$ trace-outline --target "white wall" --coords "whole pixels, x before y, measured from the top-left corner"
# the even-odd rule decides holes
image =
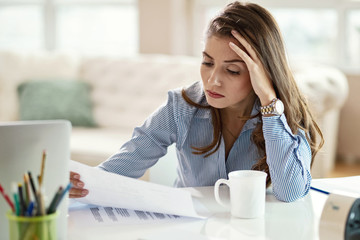
[[[360,75],[348,75],[349,89],[349,96],[342,109],[340,116],[339,135],[337,151],[339,155],[339,158],[351,163],[357,162],[360,163],[360,101],[360,97],[359,93],[360,87]]]
[[[153,53],[187,55],[191,55],[192,30],[190,28],[191,24],[190,1],[186,0],[138,0],[139,14],[139,38],[140,36],[139,45],[140,43],[139,49],[140,53]]]

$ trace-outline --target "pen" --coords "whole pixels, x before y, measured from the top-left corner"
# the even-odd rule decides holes
[[[317,191],[321,193],[329,195],[330,193],[326,191],[313,187],[310,187],[310,189]]]
[[[63,188],[60,186],[58,190],[54,196],[51,202],[47,211],[47,214],[50,214],[55,212],[56,210],[56,206],[62,193]]]
[[[31,188],[33,193],[34,199],[35,197],[35,201],[37,205],[38,207],[39,205],[39,200],[37,195],[37,191],[33,180],[32,175],[30,171],[28,171],[28,175],[30,183]]]
[[[5,192],[1,184],[0,185],[0,191],[2,195],[6,201],[10,206],[13,212],[15,212],[15,208],[14,205],[9,197]]]
[[[20,213],[22,216],[25,215],[26,208],[27,208],[24,200],[23,191],[22,184],[20,183],[18,183],[18,191],[19,197],[20,209]]]
[[[55,212],[60,203],[62,199],[65,195],[70,189],[72,186],[71,181],[62,192],[57,201],[55,206],[54,211]]]
[[[29,205],[26,211],[26,216],[30,216],[30,217],[34,214],[32,214],[34,206],[34,202],[32,201],[30,201]]]

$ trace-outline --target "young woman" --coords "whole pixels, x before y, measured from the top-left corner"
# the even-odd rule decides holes
[[[314,120],[305,100],[299,91],[287,62],[282,38],[278,27],[274,19],[268,11],[258,5],[249,3],[234,2],[225,7],[223,11],[211,21],[205,35],[205,43],[201,68],[202,83],[197,82],[183,90],[173,90],[168,92],[168,101],[149,117],[141,127],[135,128],[132,139],[123,145],[119,151],[97,167],[103,170],[137,178],[142,176],[147,169],[156,163],[159,158],[166,154],[168,146],[175,143],[178,161],[178,177],[175,183],[176,187],[211,186],[220,178],[226,178],[229,172],[242,169],[254,169],[268,173],[267,184],[272,184],[273,193],[280,201],[293,201],[306,195],[309,191],[311,180],[310,168],[313,160],[323,141],[322,134]],[[78,173],[71,173],[71,180],[75,187],[70,190],[70,197],[82,197],[88,194]],[[316,136],[320,136],[319,145]]]

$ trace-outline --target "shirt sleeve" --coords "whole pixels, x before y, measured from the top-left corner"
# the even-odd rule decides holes
[[[113,155],[107,160],[98,166],[100,169],[129,177],[138,178],[142,176],[148,168],[152,166],[163,156],[167,153],[167,147],[176,141],[177,131],[174,114],[174,94],[171,90],[168,94],[168,98],[167,102],[146,119],[142,126],[135,128],[132,137],[129,141],[122,145],[118,152]]]
[[[286,116],[283,114],[279,116],[263,117],[263,131],[265,140],[267,160],[272,181],[273,192],[276,198],[282,201],[291,202],[305,196],[309,192],[311,180],[310,166],[311,162],[311,149],[305,135],[304,131],[300,130],[294,135],[287,123]]]

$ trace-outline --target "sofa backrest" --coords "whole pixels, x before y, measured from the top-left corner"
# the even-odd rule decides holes
[[[137,57],[112,59],[110,58],[94,58],[84,59],[81,65],[80,76],[81,79],[91,84],[92,88],[92,98],[94,106],[94,114],[96,122],[101,126],[108,127],[119,127],[132,128],[143,123],[146,117],[156,110],[160,105],[166,101],[168,90],[185,86],[199,80],[200,78],[200,60],[197,58],[181,56],[147,55],[142,55]]]
[[[0,52],[0,121],[11,121],[18,120],[18,99],[16,89],[19,84],[30,79],[69,79],[88,82],[92,88],[91,95],[94,107],[93,112],[97,125],[105,127],[123,127],[128,130],[142,123],[146,117],[154,111],[166,100],[168,90],[188,85],[200,79],[200,59],[196,57],[160,55],[141,55],[124,58],[96,57],[81,57],[67,54],[53,53],[22,53]],[[300,89],[308,99],[315,112],[319,117],[329,110],[335,108],[339,109],[346,99],[348,92],[348,87],[345,75],[336,68],[317,64],[307,64],[293,63],[294,75]]]
[[[337,68],[327,65],[318,63],[302,62],[294,62],[291,64],[294,77],[300,90],[308,100],[309,104],[313,111],[315,116],[319,118],[323,116],[327,112],[334,109],[339,110],[343,105],[348,96],[348,82],[344,73]]]
[[[149,114],[156,110],[167,98],[167,90],[185,86],[199,80],[200,59],[194,57],[155,55],[141,55],[128,58],[88,57],[81,57],[73,55],[56,53],[28,53],[0,52],[0,121],[10,121],[19,120],[19,103],[17,93],[17,88],[20,83],[30,80],[40,80],[65,79],[79,81],[84,81],[90,84],[93,104],[93,114],[98,125],[102,127],[123,127],[126,131],[141,124]]]
[[[17,92],[17,86],[21,83],[30,79],[39,79],[50,80],[55,78],[72,79],[78,79],[78,70],[79,62],[76,57],[68,54],[64,54],[56,53],[50,54],[43,52],[29,53],[1,52],[0,50],[0,121],[13,121],[18,120],[19,108]]]

